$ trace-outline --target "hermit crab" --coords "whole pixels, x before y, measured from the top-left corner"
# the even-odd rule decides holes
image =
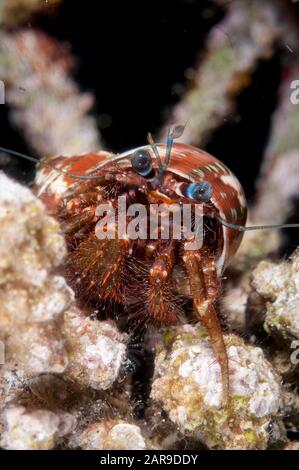
[[[217,359],[221,367],[224,403],[229,401],[229,378],[228,361],[221,328],[216,309],[216,302],[219,296],[221,275],[237,250],[245,230],[276,227],[245,227],[247,209],[243,190],[238,180],[226,166],[210,154],[189,145],[173,141],[183,133],[183,126],[175,126],[169,133],[165,144],[156,144],[149,133],[148,145],[116,155],[103,151],[74,156],[60,156],[40,161],[34,190],[60,222],[68,244],[68,257],[65,270],[69,282],[79,298],[101,311],[101,306],[116,308],[120,305],[126,314],[137,321],[162,325],[172,324],[180,320],[182,313],[182,285],[188,285],[183,294],[192,299],[194,316],[206,326]],[[147,209],[145,218],[150,218],[153,207],[176,205],[180,212],[186,204],[192,207],[191,228],[187,234],[181,224],[181,237],[175,238],[171,229],[167,237],[163,236],[163,230],[160,225],[154,234],[147,229],[144,237],[129,236],[127,231],[121,233],[119,218],[106,218],[110,208],[118,215],[120,197],[128,208],[133,205]],[[192,245],[196,234],[194,223],[194,209],[201,207],[202,221],[202,237],[200,247]],[[100,237],[96,230],[105,218],[105,237]],[[134,214],[126,212],[125,229],[134,221]],[[7,151],[19,156],[17,152]]]

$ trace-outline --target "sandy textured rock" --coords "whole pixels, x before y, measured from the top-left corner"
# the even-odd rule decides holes
[[[273,263],[265,261],[260,263],[253,273],[252,285],[257,292],[266,299],[266,313],[265,328],[269,333],[286,341],[294,339],[299,339],[299,254],[297,250],[290,260],[277,263]]]
[[[245,345],[241,339],[233,335],[226,336],[225,340],[230,366],[231,402],[224,410],[222,406],[222,387],[220,367],[215,358],[210,341],[204,329],[200,326],[194,327],[188,325],[165,332],[164,341],[158,348],[159,352],[156,359],[155,374],[152,390],[152,398],[160,403],[172,422],[176,423],[181,432],[196,437],[210,448],[231,449],[266,449],[269,437],[268,426],[279,410],[280,404],[280,386],[279,379],[259,348]]]
[[[299,441],[291,441],[287,443],[283,448],[283,450],[294,451],[298,451],[299,449]]]
[[[80,436],[78,440],[78,445],[86,450],[142,450],[146,449],[146,444],[144,439],[138,426],[121,421],[107,421],[102,423],[95,423],[86,428]]]
[[[58,327],[54,324],[49,323],[47,324],[25,324],[19,327],[15,334],[10,334],[6,341],[6,354],[8,362],[12,363],[16,367],[25,371],[28,376],[44,373],[62,373],[65,369],[68,363],[68,358],[64,340]]]
[[[1,442],[1,446],[8,450],[49,450],[54,448],[58,443],[60,438],[69,433],[74,426],[74,420],[72,416],[66,413],[61,413],[57,414],[47,410],[27,410],[23,407],[10,407],[5,412],[5,427]]]
[[[287,385],[285,385],[282,391],[282,395],[284,415],[284,419],[286,427],[289,431],[297,432],[299,424],[299,397],[294,388]]]
[[[1,255],[0,262],[0,281],[1,285],[13,278],[28,285],[41,286],[49,271],[61,264],[66,254],[65,242],[60,232],[59,224],[53,218],[48,216],[45,207],[40,200],[36,198],[29,189],[11,180],[0,172],[0,212],[1,230],[0,251]]]
[[[67,307],[73,300],[73,294],[63,277],[56,275],[56,269],[62,262],[66,254],[65,243],[58,224],[55,220],[47,215],[44,205],[34,196],[30,190],[8,179],[5,175],[0,173],[0,217],[1,229],[0,252],[0,325],[1,329],[0,338],[4,341],[5,349],[5,363],[0,372],[7,373],[10,368],[18,368],[29,375],[50,372],[61,373],[67,365],[67,357],[63,338],[58,325],[59,319]]]
[[[11,285],[3,286],[0,291],[0,303],[1,319],[0,321],[3,331],[9,328],[12,323],[19,324],[29,322],[46,322],[57,319],[64,310],[72,297],[72,293],[63,277],[53,275],[45,280],[45,282],[42,287],[28,286],[21,286]],[[36,303],[31,301],[36,298]]]
[[[72,308],[65,313],[64,320],[64,331],[67,343],[69,354],[69,366],[67,370],[67,376],[79,382],[81,385],[100,390],[108,389],[118,377],[121,367],[124,363],[126,358],[126,335],[120,333],[116,328],[112,322],[94,320],[87,317],[76,308]]]
[[[222,311],[225,313],[226,322],[230,330],[235,332],[244,333],[246,326],[246,306],[247,302],[248,294],[244,288],[239,286],[230,288],[223,296],[221,300]]]
[[[66,250],[64,238],[61,234],[59,225],[53,218],[48,216],[44,205],[29,190],[0,173],[0,220],[1,228],[0,251],[0,338],[3,342],[5,357],[4,365],[0,366],[0,386],[1,408],[16,400],[26,388],[30,379],[40,374],[51,373],[61,374],[67,366],[68,360],[66,348],[60,325],[63,313],[73,300],[74,296],[63,277],[57,275],[56,270],[65,258]]]
[[[1,409],[5,409],[6,405],[18,403],[34,381],[35,385],[34,395],[41,398],[50,374],[58,374],[67,381],[71,379],[72,389],[81,388],[107,389],[115,382],[126,359],[126,335],[119,333],[113,322],[92,320],[74,306],[74,295],[63,277],[57,275],[57,269],[66,257],[65,242],[57,222],[49,216],[42,202],[35,197],[30,190],[14,182],[0,172],[0,220],[2,231],[0,243],[0,336],[4,346],[5,362],[0,368],[0,387]],[[55,399],[51,400],[52,405],[55,410]]]

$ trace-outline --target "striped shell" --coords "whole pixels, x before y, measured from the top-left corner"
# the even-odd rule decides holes
[[[166,173],[171,173],[182,182],[197,182],[201,180],[206,180],[211,183],[213,190],[211,202],[222,218],[229,222],[245,226],[247,212],[246,207],[246,202],[243,190],[237,178],[226,166],[213,156],[188,144],[175,143],[172,148],[170,164]],[[131,155],[138,149],[134,149],[118,155],[113,155],[104,151],[68,157],[54,157],[46,161],[56,168],[64,169],[73,174],[88,175],[99,171],[103,172],[116,165],[123,171],[131,170]],[[61,174],[44,166],[37,174],[36,185],[38,194],[50,208],[59,203],[66,193],[70,194],[71,191],[86,183]],[[223,241],[221,250],[217,255],[217,266],[219,274],[221,274],[238,248],[242,238],[242,233],[222,226]],[[139,148],[145,148],[151,152],[154,168],[159,167],[156,158],[149,146]],[[157,147],[163,160],[165,153],[165,144],[158,144]]]

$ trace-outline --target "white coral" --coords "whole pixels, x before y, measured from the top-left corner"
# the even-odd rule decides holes
[[[46,410],[37,410],[31,411],[21,406],[16,406],[7,409],[4,414],[5,424],[5,429],[1,441],[1,445],[8,450],[48,450],[53,449],[61,437],[69,433],[75,424],[74,419],[69,413],[56,413]]]
[[[66,312],[64,318],[64,330],[69,352],[70,363],[66,374],[85,386],[89,386],[95,389],[108,389],[114,383],[118,376],[122,365],[124,364],[126,357],[126,335],[120,333],[112,322],[93,320],[83,314],[77,308],[73,307]]]
[[[204,442],[208,447],[225,448],[266,448],[268,437],[266,429],[271,420],[278,411],[280,404],[280,385],[273,369],[265,358],[261,349],[245,345],[241,339],[233,335],[225,337],[230,370],[230,396],[231,402],[227,408],[222,408],[222,384],[220,367],[216,360],[210,341],[202,327],[186,325],[167,332],[165,342],[159,345],[160,351],[156,358],[155,378],[152,389],[152,397],[161,403],[163,408],[168,412],[170,418],[179,428],[181,432],[186,433],[192,432]]]
[[[100,423],[95,423],[86,428],[80,436],[77,444],[85,450],[143,450],[146,448],[146,444],[139,427],[133,424],[121,421],[107,421]]]
[[[66,254],[65,242],[58,224],[53,218],[48,216],[45,208],[41,201],[36,198],[29,189],[7,178],[4,174],[0,173],[0,222],[1,226],[0,249],[0,323],[2,334],[13,332],[16,325],[33,321],[42,322],[56,319],[61,315],[73,298],[73,293],[62,277],[55,275],[54,270],[63,260]]]
[[[6,341],[6,355],[8,359],[7,367],[11,363],[20,369],[25,371],[28,376],[44,373],[62,373],[65,369],[68,363],[68,358],[64,340],[59,330],[55,324],[48,323],[36,324],[31,324],[19,325],[15,333],[10,334]]]
[[[264,261],[260,263],[253,273],[253,279],[252,284],[256,291],[267,300],[265,327],[268,332],[286,340],[294,338],[299,340],[299,253],[297,250],[290,260],[279,263],[278,264]]]
[[[43,203],[27,188],[7,178],[4,174],[0,172],[0,222],[1,226],[0,249],[0,337],[5,347],[5,363],[0,369],[0,386],[1,408],[8,403],[14,402],[30,378],[43,373],[62,373],[69,362],[60,325],[64,312],[73,300],[74,296],[72,290],[68,287],[64,278],[56,274],[56,267],[61,264],[66,254],[65,240],[60,231],[59,224],[49,216]]]

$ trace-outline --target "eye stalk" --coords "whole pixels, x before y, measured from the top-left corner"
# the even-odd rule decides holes
[[[141,149],[134,152],[131,158],[131,161],[133,170],[140,174],[142,176],[147,177],[151,174],[153,169],[152,160],[150,153],[146,150]]]
[[[187,186],[186,192],[186,196],[191,199],[195,200],[199,202],[207,202],[211,199],[212,195],[212,188],[211,184],[207,181],[204,180],[197,183],[192,183]]]

